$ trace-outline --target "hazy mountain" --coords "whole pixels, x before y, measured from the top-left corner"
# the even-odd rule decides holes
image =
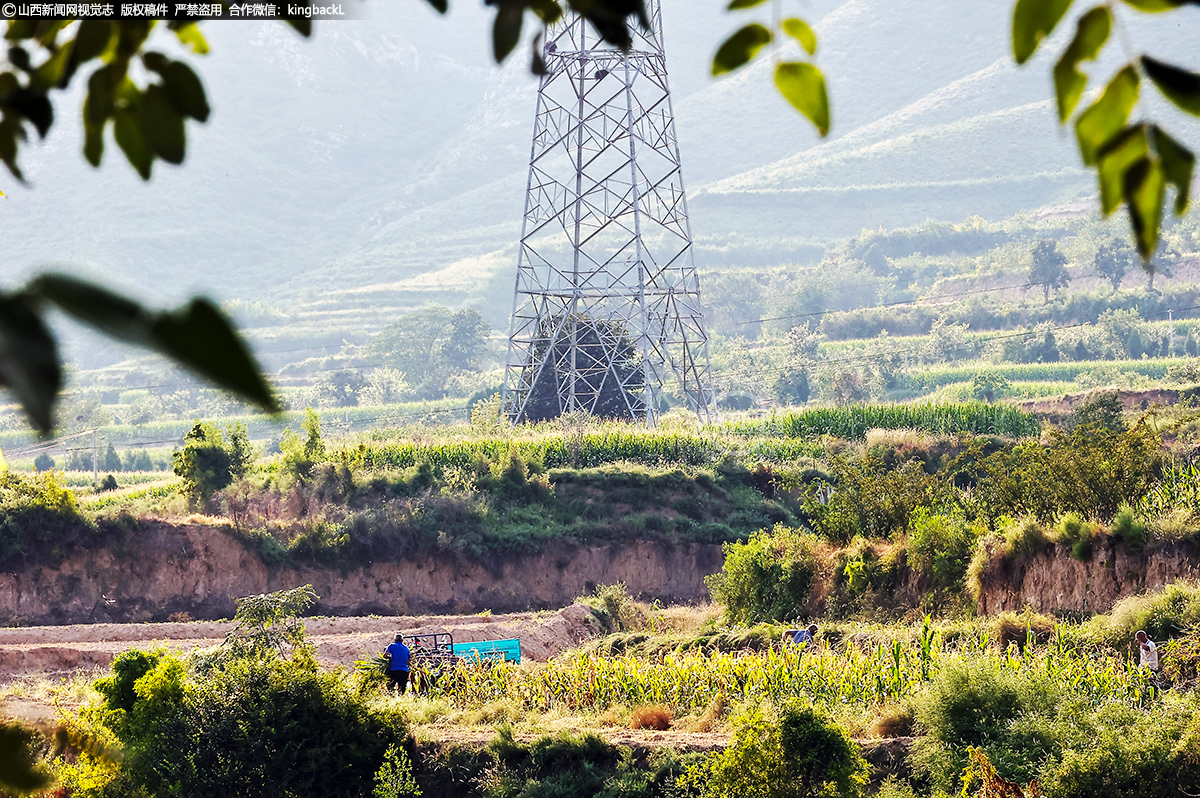
[[[447,20],[416,0],[370,0],[363,21],[322,22],[309,42],[279,23],[208,23],[211,55],[188,58],[201,72],[215,111],[209,124],[190,128],[189,157],[183,168],[158,167],[150,184],[142,184],[110,142],[103,169],[93,170],[82,160],[78,93],[61,101],[52,138],[23,151],[31,189],[5,184],[3,277],[12,281],[45,262],[62,261],[105,275],[160,302],[195,290],[282,308],[302,318],[285,331],[263,331],[262,341],[334,339],[378,329],[399,310],[432,301],[476,304],[499,327],[509,312],[536,87],[521,49],[503,69],[489,63],[489,15],[477,1],[460,0]],[[1080,168],[1070,136],[1058,127],[1050,99],[1049,56],[1019,70],[1008,59],[1009,0],[810,0],[805,12],[822,40],[817,59],[829,78],[836,123],[825,142],[773,92],[770,58],[720,81],[706,76],[716,44],[753,14],[725,14],[718,3],[663,0],[669,63],[701,269],[747,262],[788,263],[808,247],[869,228],[982,215],[991,218],[1093,194],[1093,178]],[[1186,28],[1200,18],[1200,9],[1133,26],[1133,37],[1155,51],[1194,61]],[[180,48],[161,30],[158,46],[177,54]]]

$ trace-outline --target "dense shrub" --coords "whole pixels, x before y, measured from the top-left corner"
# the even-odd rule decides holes
[[[183,448],[172,453],[173,472],[183,480],[181,490],[196,508],[207,508],[218,491],[230,485],[234,479],[245,474],[254,457],[244,424],[230,424],[224,434],[212,424],[197,422],[185,436]]]
[[[112,732],[124,747],[119,770],[106,779],[80,772],[87,764],[67,776],[79,796],[167,795],[188,796],[315,795],[357,797],[368,792],[390,746],[404,744],[408,736],[400,718],[373,707],[340,673],[319,673],[315,661],[303,654],[294,658],[236,657],[199,676],[176,653],[132,651],[116,657],[112,675],[95,684],[104,702],[89,713],[91,721]]]
[[[789,703],[780,708],[759,705],[746,707],[734,720],[733,736],[728,748],[712,757],[705,767],[693,769],[689,774],[690,782],[703,785],[703,798],[727,798],[731,796],[761,796],[765,798],[812,798],[828,795],[851,798],[861,795],[869,769],[856,744],[842,729],[826,720],[811,707]]]
[[[63,556],[76,546],[96,542],[99,536],[97,527],[81,515],[72,492],[58,482],[53,472],[27,476],[9,471],[0,473],[0,566],[11,570]]]
[[[1139,423],[1124,432],[1092,424],[1082,426],[1069,433],[1056,430],[1049,433],[1047,445],[1033,441],[1022,443],[1011,450],[994,453],[979,463],[984,478],[980,480],[975,501],[979,512],[991,516],[1031,514],[1048,523],[1064,512],[1073,512],[1082,518],[1111,519],[1123,504],[1133,505],[1148,491],[1162,473],[1163,459],[1160,438],[1144,423]]]
[[[983,530],[976,524],[968,522],[960,511],[945,513],[932,513],[924,508],[917,508],[910,517],[908,528],[908,562],[914,570],[929,575],[934,601],[940,604],[949,596],[962,594],[965,586],[964,580],[974,547]]]
[[[733,623],[752,624],[760,621],[793,619],[815,615],[816,609],[813,593],[821,567],[819,540],[815,535],[779,525],[770,531],[757,532],[746,542],[725,543],[725,560],[721,572],[707,577],[706,582],[715,601],[724,605],[727,616]]]
[[[682,757],[671,751],[662,751],[654,755],[641,768],[634,764],[627,749],[611,745],[593,733],[576,736],[565,733],[552,737],[543,737],[527,744],[514,740],[510,727],[502,726],[486,751],[486,768],[482,780],[482,794],[488,798],[591,798],[596,795],[626,798],[651,798],[671,794],[685,798],[691,791],[676,792],[676,783],[687,767],[694,767],[699,757],[695,755]],[[432,793],[427,788],[426,797],[431,798],[480,794],[474,790],[449,793]],[[424,788],[424,779],[418,778]]]
[[[831,495],[826,498],[814,492],[804,506],[804,511],[811,519],[815,529],[831,541],[846,543],[858,534],[869,539],[885,538],[907,529],[911,514],[919,507],[941,502],[949,497],[952,485],[945,476],[927,474],[920,460],[908,460],[891,469],[873,454],[857,459],[835,457],[833,467],[836,483]]]
[[[921,778],[929,780],[936,789],[954,792],[958,775],[966,764],[966,749],[971,746],[982,748],[1004,778],[1024,782],[1034,778],[1039,760],[1054,751],[1053,740],[1039,729],[1014,725],[1022,717],[1035,717],[1040,712],[1052,712],[1062,698],[1048,679],[1002,669],[982,662],[959,661],[944,668],[917,703],[917,721],[925,736],[918,739],[912,758],[915,771]]]

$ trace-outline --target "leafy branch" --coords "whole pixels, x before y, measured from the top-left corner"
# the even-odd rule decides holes
[[[772,29],[758,22],[743,26],[722,43],[715,54],[712,65],[712,75],[717,76],[737,70],[754,60],[766,46],[786,36],[794,39],[809,56],[815,56],[818,45],[816,34],[805,21],[797,17],[790,17],[773,24]],[[828,135],[831,122],[830,106],[824,76],[818,67],[807,61],[776,62],[774,77],[776,88],[785,99],[812,122],[821,137]],[[727,8],[731,11],[747,9],[764,4],[769,0],[731,0]],[[777,10],[780,0],[772,0]]]
[[[1075,34],[1052,69],[1059,121],[1065,125],[1073,116],[1078,147],[1084,164],[1096,170],[1099,182],[1101,211],[1107,217],[1123,204],[1128,211],[1136,244],[1146,269],[1158,246],[1161,221],[1165,208],[1167,187],[1174,187],[1174,212],[1181,217],[1187,211],[1196,155],[1151,120],[1131,120],[1143,83],[1150,82],[1173,104],[1190,115],[1200,116],[1200,74],[1144,54],[1134,56],[1110,79],[1098,98],[1079,113],[1074,114],[1088,86],[1088,76],[1079,68],[1082,63],[1098,59],[1118,23],[1114,1],[1093,6],[1078,19]],[[1043,40],[1055,30],[1070,9],[1073,0],[1018,0],[1014,8],[1012,31],[1013,55],[1018,64],[1024,64],[1034,55]],[[1200,0],[1121,0],[1125,5],[1144,13],[1168,12],[1189,4],[1200,5]]]
[[[252,353],[228,317],[210,300],[199,297],[174,310],[154,311],[103,286],[63,274],[48,273],[38,277],[16,291],[0,292],[0,384],[12,392],[37,430],[47,433],[53,426],[53,410],[64,375],[58,347],[47,322],[47,314],[53,307],[110,337],[164,354],[193,373],[273,413],[280,408]]]

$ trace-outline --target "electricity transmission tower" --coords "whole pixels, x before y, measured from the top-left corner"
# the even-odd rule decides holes
[[[512,422],[535,421],[577,411],[654,425],[665,380],[672,379],[690,408],[706,421],[712,418],[713,389],[663,47],[659,0],[647,0],[651,30],[635,26],[633,47],[626,53],[607,46],[584,19],[571,15],[547,31],[543,54],[546,67],[539,90],[506,367],[503,408]]]

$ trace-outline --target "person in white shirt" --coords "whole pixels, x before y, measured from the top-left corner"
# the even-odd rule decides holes
[[[1139,630],[1135,636],[1136,641],[1138,645],[1140,658],[1139,661],[1140,666],[1146,667],[1155,672],[1159,669],[1159,658],[1157,648],[1154,642],[1149,640],[1145,632]]]

